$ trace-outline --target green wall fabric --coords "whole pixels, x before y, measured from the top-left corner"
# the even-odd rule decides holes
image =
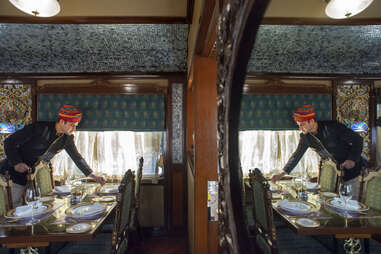
[[[99,94],[40,94],[38,98],[38,121],[56,121],[58,112],[60,107],[65,104],[71,104],[78,108],[83,113],[82,120],[78,126],[77,130],[90,131],[124,130],[133,131],[165,131],[165,94],[117,95]]]
[[[273,94],[269,95],[253,94],[243,94],[241,105],[240,126],[240,130],[290,130],[297,129],[297,126],[292,117],[293,111],[298,107],[304,104],[311,104],[315,109],[317,120],[332,120],[332,100],[330,94],[287,94],[277,95]]]

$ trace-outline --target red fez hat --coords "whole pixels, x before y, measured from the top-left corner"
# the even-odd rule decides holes
[[[314,108],[309,104],[304,104],[296,109],[293,114],[294,120],[297,122],[302,122],[307,121],[313,119],[315,119],[315,115]]]
[[[72,105],[66,104],[60,108],[60,110],[58,114],[58,118],[69,122],[79,122],[81,121],[82,113]]]

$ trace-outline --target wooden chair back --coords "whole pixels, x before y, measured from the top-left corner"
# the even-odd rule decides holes
[[[2,179],[4,178],[0,177],[0,216],[4,216],[9,209],[13,208],[12,202],[11,194],[11,187],[10,182],[6,179]]]
[[[337,192],[338,179],[338,175],[336,167],[336,164],[330,160],[321,160],[319,166],[319,178],[320,190],[323,192]]]
[[[133,209],[131,213],[131,217],[130,230],[136,229],[139,225],[138,218],[138,211],[140,207],[140,195],[141,183],[144,160],[142,156],[139,160],[139,165],[137,170],[135,174],[136,179],[135,182],[134,201],[134,204]]]
[[[381,211],[381,193],[380,189],[381,183],[381,170],[380,170],[376,172],[370,172],[364,179],[364,189],[365,187],[363,198],[363,202],[368,206],[371,208],[376,210]]]
[[[36,167],[35,170],[36,171],[35,176],[35,180],[36,186],[39,190],[41,195],[44,196],[49,194],[52,193],[53,189],[54,189],[54,185],[53,168],[51,163],[41,161]]]
[[[269,184],[259,169],[255,167],[254,172],[249,172],[249,180],[253,194],[253,214],[255,233],[255,244],[257,249],[262,253],[269,253],[273,254],[278,253],[278,250],[276,238],[276,230],[274,224],[273,216],[272,205],[271,201],[272,195],[269,188]]]
[[[131,218],[131,211],[132,213],[134,203],[135,177],[130,168],[125,174],[119,186],[119,192],[117,195],[117,202],[115,219],[114,228],[112,235],[112,253],[117,254],[126,253],[128,246],[128,234],[130,226]]]

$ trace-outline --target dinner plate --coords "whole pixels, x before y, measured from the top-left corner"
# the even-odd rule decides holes
[[[89,231],[91,229],[91,225],[87,223],[79,223],[75,224],[66,228],[66,231],[69,233],[83,233]]]
[[[106,186],[101,186],[96,189],[96,191],[98,194],[105,195],[114,195],[118,193],[119,193],[119,186],[115,185],[108,185]]]
[[[42,202],[49,202],[54,201],[55,198],[52,196],[43,196],[45,197],[41,197],[40,200]]]
[[[300,215],[307,214],[313,212],[316,207],[316,206],[311,203],[305,201],[297,200],[290,201],[286,199],[279,202],[278,203],[278,207],[282,210],[289,214],[294,215]]]
[[[300,218],[296,219],[295,223],[300,226],[305,227],[316,227],[320,226],[320,223],[318,221],[307,218]]]
[[[80,218],[90,218],[98,216],[104,213],[106,208],[106,207],[98,203],[80,203],[69,208],[65,210],[66,215],[70,217],[82,219]]]
[[[337,198],[331,198],[327,200],[326,199],[326,204],[332,207],[342,211],[355,212],[361,212],[366,211],[370,208],[368,206],[355,200],[350,200],[348,201],[346,207],[344,201],[339,198],[335,197]]]
[[[39,209],[37,213],[33,213],[33,218],[34,217],[37,217],[45,214],[50,212],[53,208],[53,205],[48,203],[43,203],[44,208],[43,209]],[[30,214],[23,216],[18,216],[14,214],[16,212],[17,206],[16,208],[9,210],[4,217],[10,219],[17,219],[28,218],[32,217],[32,215]],[[25,207],[26,210],[27,208],[27,206],[22,206],[20,207]]]
[[[100,197],[95,197],[91,200],[98,202],[111,202],[115,201],[116,197],[115,199],[115,196],[102,196]]]
[[[331,192],[321,192],[320,194],[325,197],[327,198],[331,198],[339,196],[338,195],[338,194]]]

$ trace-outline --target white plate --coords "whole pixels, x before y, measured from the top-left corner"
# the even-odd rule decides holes
[[[42,202],[49,202],[54,200],[54,197],[50,196],[44,196],[46,197],[41,197],[40,200]]]
[[[318,221],[307,218],[299,218],[294,222],[299,225],[303,227],[316,227],[320,226],[320,223]]]
[[[321,192],[321,196],[322,195],[327,198],[337,197],[338,195],[338,194],[330,192]]]
[[[97,197],[93,198],[94,201],[101,202],[110,202],[115,201],[115,196],[100,196],[102,197]]]
[[[348,200],[347,204],[345,204],[345,202],[339,198],[334,198],[326,200],[327,204],[337,209],[345,211],[354,212],[365,211],[369,209],[366,205],[355,200]]]
[[[80,223],[73,225],[67,228],[66,231],[69,233],[83,233],[89,231],[91,229],[91,225],[87,223]]]
[[[294,201],[282,200],[282,201],[278,203],[279,207],[287,211],[293,212],[304,213],[310,212],[313,207],[306,202],[300,201]]]

